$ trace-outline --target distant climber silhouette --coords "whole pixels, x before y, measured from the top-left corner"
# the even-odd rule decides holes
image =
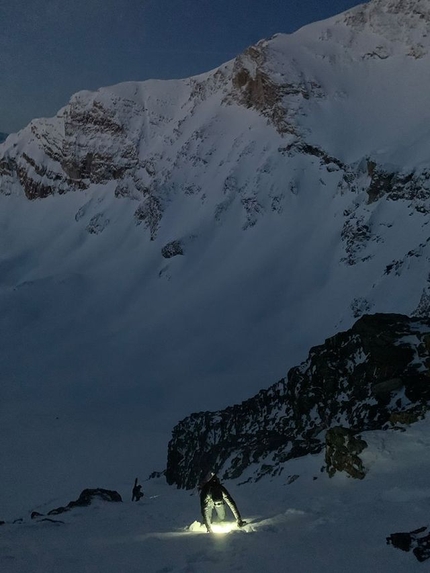
[[[204,523],[208,532],[212,532],[212,522],[213,510],[215,510],[219,520],[224,522],[225,518],[225,504],[227,503],[236,520],[238,527],[242,527],[246,523],[242,519],[236,504],[231,496],[215,474],[210,473],[200,487],[200,501],[201,511]]]
[[[136,478],[134,484],[134,486],[132,492],[132,501],[139,501],[144,495],[144,493],[142,491],[142,486],[138,484],[138,478]]]

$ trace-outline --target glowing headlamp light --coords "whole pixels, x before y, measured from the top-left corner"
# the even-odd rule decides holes
[[[226,523],[218,523],[212,524],[212,531],[217,534],[225,534],[230,532],[237,527],[234,525],[236,524],[232,523],[224,522]]]

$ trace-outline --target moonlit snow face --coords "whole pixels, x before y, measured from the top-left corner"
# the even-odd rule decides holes
[[[425,175],[429,158],[428,46],[421,42],[412,50],[402,35],[375,32],[338,18],[304,28],[292,36],[279,35],[212,72],[184,81],[131,83],[78,94],[56,118],[36,121],[1,146],[0,243],[1,486],[1,519],[12,519],[55,497],[67,500],[88,485],[113,487],[164,468],[171,427],[191,412],[223,408],[244,399],[284,377],[288,369],[304,360],[310,347],[348,326],[363,312],[413,312],[428,293],[428,183]],[[392,172],[403,175],[420,191],[395,199],[382,186]],[[380,169],[379,194],[372,203],[368,193],[373,163]],[[27,200],[21,183],[27,178],[29,193],[54,185],[53,195]],[[183,254],[166,259],[161,250],[174,241],[181,241]],[[401,14],[386,25],[395,32],[405,26]],[[256,88],[262,83],[271,88],[269,100]],[[266,101],[280,103],[273,115]]]

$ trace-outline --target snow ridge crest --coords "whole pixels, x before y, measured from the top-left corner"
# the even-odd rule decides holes
[[[428,27],[430,20],[430,0],[373,0],[367,4],[363,4],[343,14],[343,21],[350,27],[359,31],[367,31],[381,36],[391,42],[405,44],[409,47],[418,50],[417,57],[423,57],[424,47],[428,48],[430,44],[428,33]]]

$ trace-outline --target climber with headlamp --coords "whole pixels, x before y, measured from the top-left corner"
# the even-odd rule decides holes
[[[245,524],[241,517],[235,502],[225,487],[220,482],[217,476],[211,472],[203,483],[200,488],[200,501],[201,511],[204,523],[208,532],[212,532],[212,516],[214,509],[220,522],[225,520],[225,504],[227,504],[235,517],[238,527],[243,527]]]

